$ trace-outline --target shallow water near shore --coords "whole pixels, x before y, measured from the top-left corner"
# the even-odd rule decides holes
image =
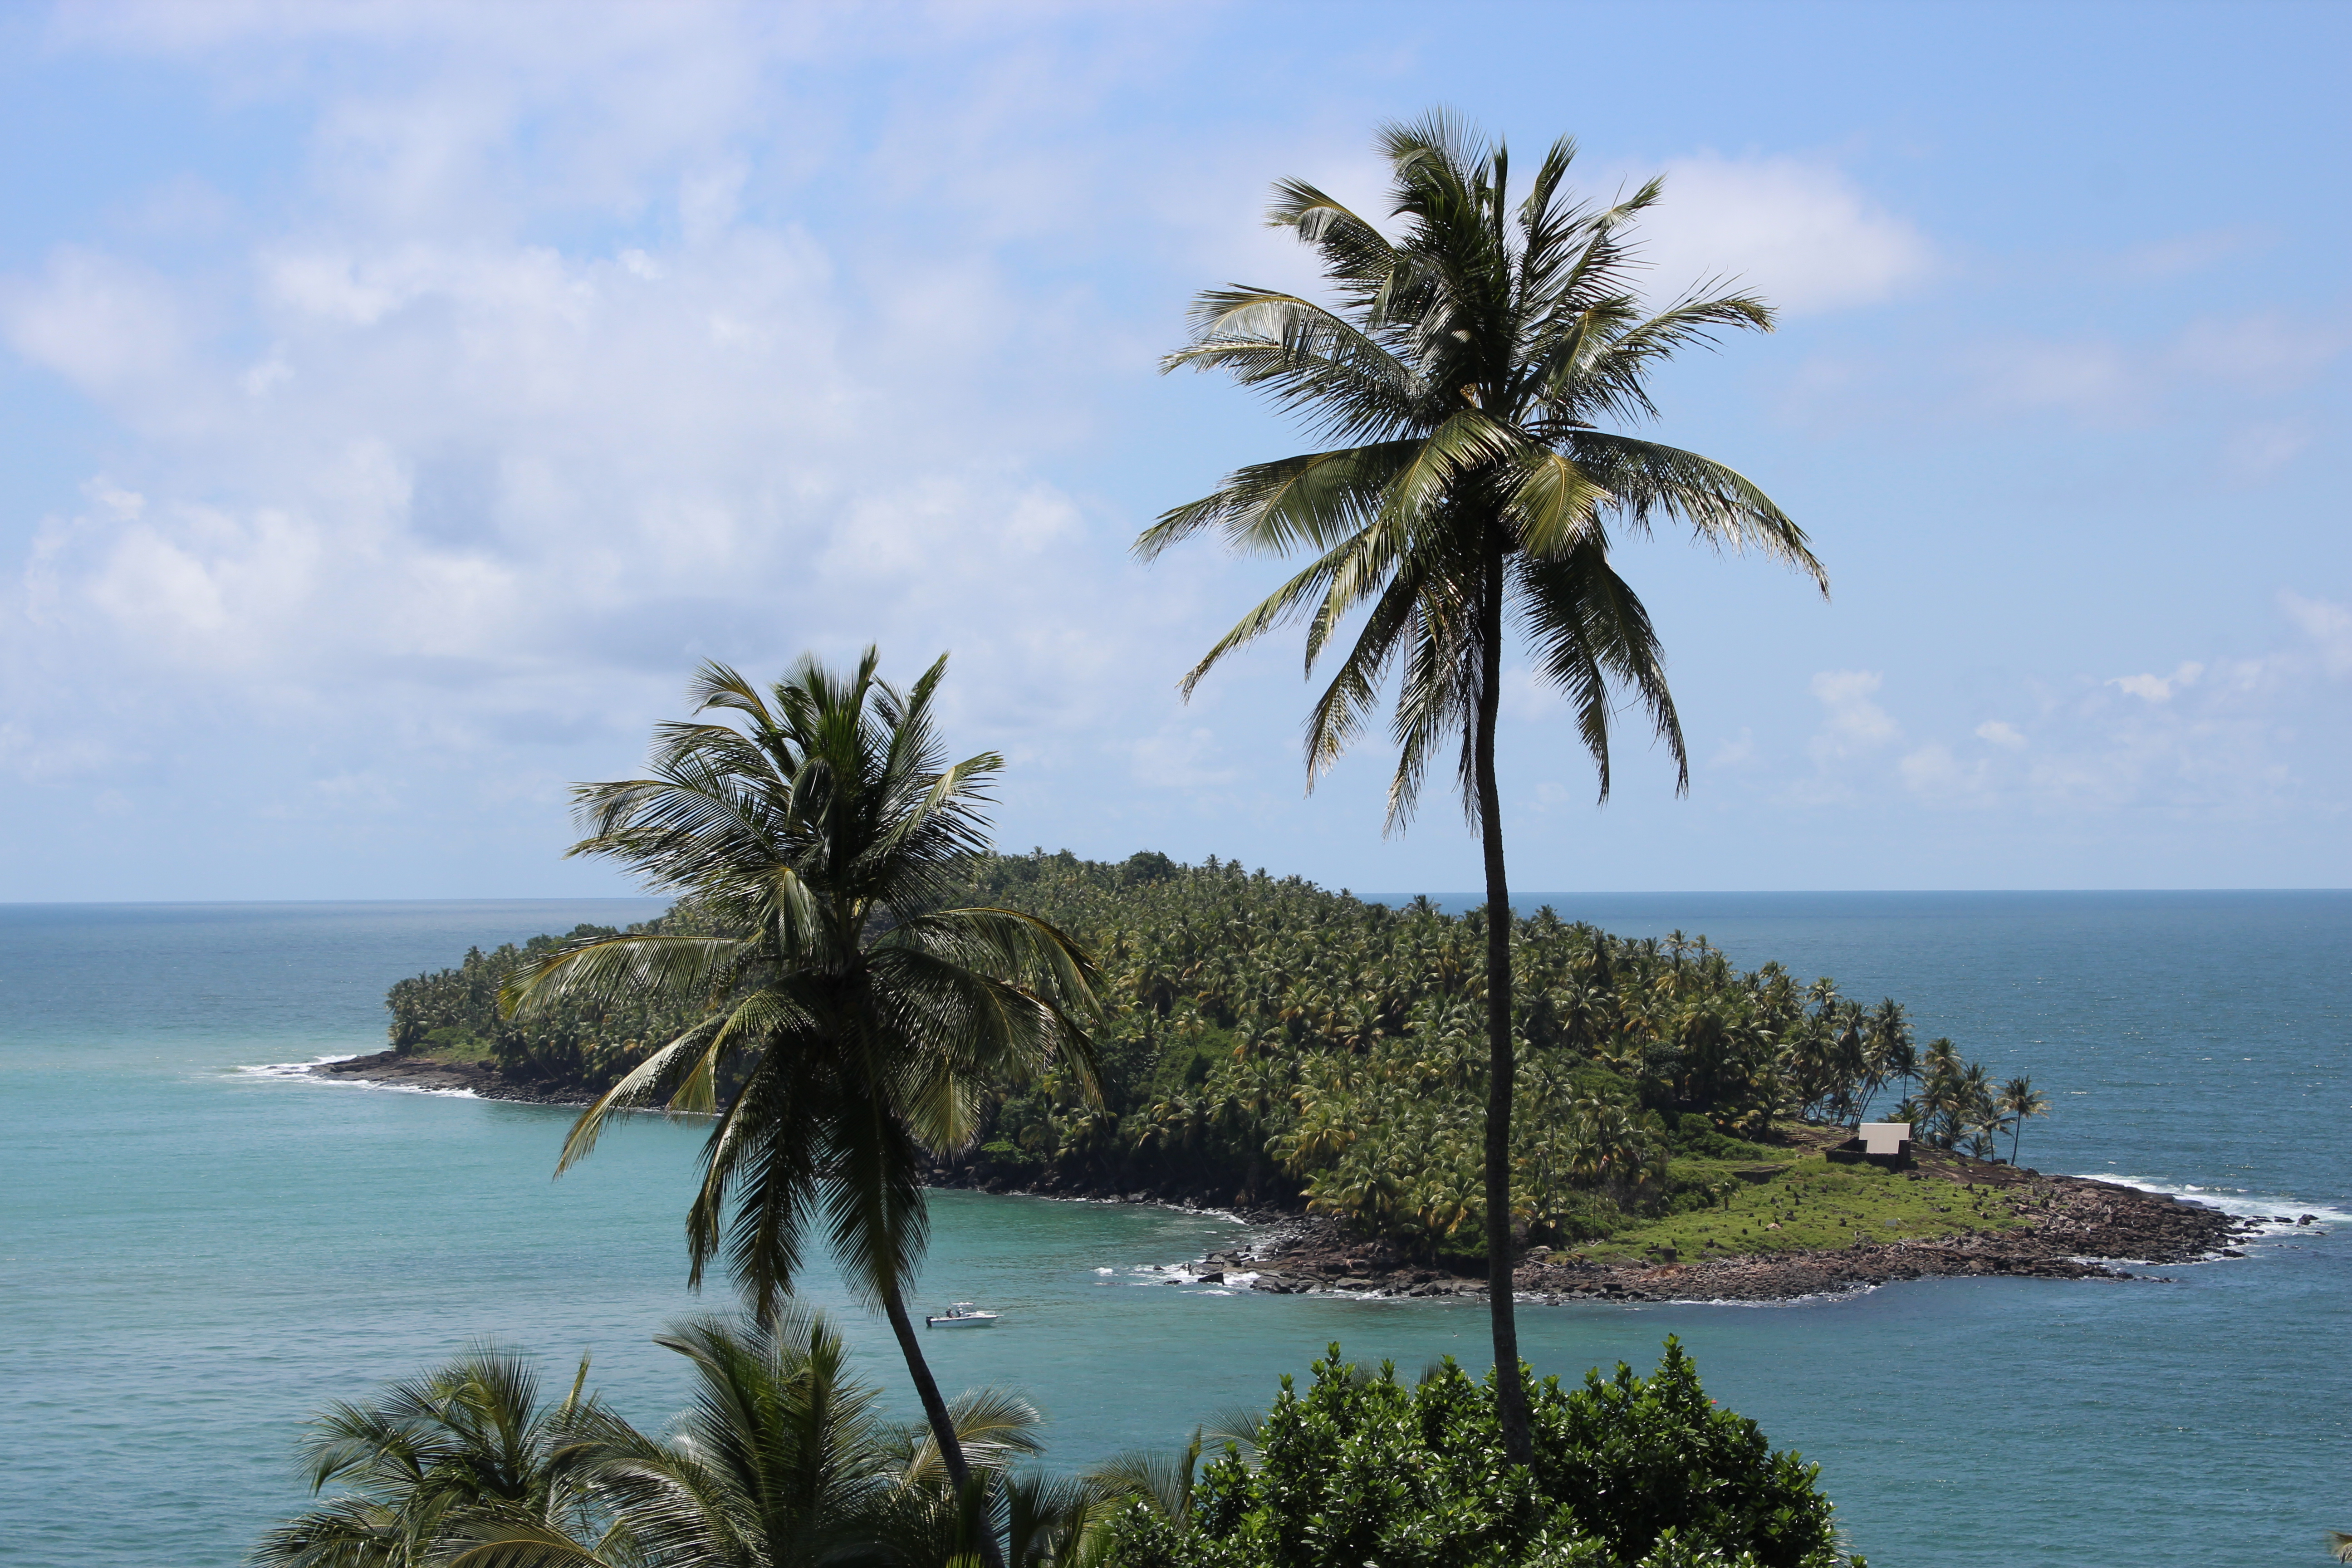
[[[647,1336],[669,1318],[728,1302],[685,1292],[680,1222],[698,1130],[644,1118],[561,1183],[549,1179],[569,1112],[239,1070],[381,1047],[384,986],[482,944],[651,912],[650,903],[567,903],[0,908],[0,1560],[47,1564],[233,1564],[263,1526],[302,1504],[288,1456],[303,1414],[488,1336],[541,1353],[552,1383],[590,1350],[595,1381],[636,1420],[656,1426],[679,1404],[684,1380]],[[1744,967],[1773,957],[1867,1001],[1891,994],[2000,1077],[2031,1070],[2056,1110],[2026,1131],[2024,1163],[2189,1190],[2243,1210],[2320,1214],[2324,1222],[2252,1246],[2245,1259],[2153,1270],[2169,1281],[1922,1280],[1841,1300],[1771,1306],[1525,1307],[1523,1351],[1546,1373],[1654,1360],[1666,1333],[1683,1336],[1714,1395],[1816,1461],[1855,1546],[1886,1565],[2318,1563],[2324,1528],[2352,1529],[2352,1374],[2343,1358],[2352,1293],[2352,894],[1529,895],[1622,934],[1706,933]],[[940,1193],[925,1298],[974,1300],[1005,1314],[995,1329],[931,1336],[941,1383],[1015,1384],[1045,1409],[1054,1463],[1076,1467],[1122,1447],[1171,1446],[1224,1405],[1264,1403],[1334,1339],[1360,1361],[1490,1360],[1477,1305],[1287,1297],[1167,1284],[1153,1271],[1241,1237],[1231,1220],[1164,1209]],[[900,1384],[880,1328],[823,1285],[877,1383]]]

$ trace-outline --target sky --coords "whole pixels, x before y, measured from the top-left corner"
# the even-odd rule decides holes
[[[2352,12],[2336,5],[759,5],[220,4],[0,8],[0,900],[564,897],[634,890],[610,866],[566,858],[572,784],[630,775],[703,659],[768,679],[806,650],[845,662],[871,642],[900,680],[950,653],[942,711],[955,754],[1000,751],[999,845],[1224,858],[1368,893],[1475,888],[1477,847],[1446,795],[1384,837],[1389,752],[1377,730],[1310,795],[1298,747],[1309,688],[1297,633],[1276,634],[1181,700],[1180,676],[1282,570],[1201,542],[1144,565],[1128,546],[1159,513],[1309,437],[1229,382],[1160,369],[1196,290],[1234,281],[1313,290],[1298,245],[1260,221],[1272,181],[1303,176],[1385,222],[1376,128],[1444,105],[1531,158],[1572,135],[1578,188],[1601,197],[1663,173],[1666,195],[1638,233],[1656,298],[1723,276],[1775,301],[1780,322],[1665,367],[1647,435],[1748,473],[1809,531],[1833,591],[1665,531],[1617,553],[1664,635],[1693,762],[1688,795],[1629,718],[1605,805],[1563,706],[1509,662],[1500,766],[1514,886],[1528,890],[2352,886],[2352,542],[2344,457],[2352,397],[2352,147],[2342,85]]]

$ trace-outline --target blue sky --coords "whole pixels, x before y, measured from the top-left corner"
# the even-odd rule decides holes
[[[1687,799],[1632,731],[1605,809],[1563,714],[1515,672],[1502,754],[1515,885],[1528,889],[2342,886],[2352,882],[2352,559],[2343,464],[2352,335],[2343,82],[2352,16],[2337,5],[884,5],[870,7],[252,5],[0,8],[0,900],[528,896],[625,890],[600,867],[562,860],[569,782],[627,774],[700,658],[771,675],[803,648],[845,658],[870,639],[903,676],[948,648],[953,742],[1003,751],[1002,843],[1226,857],[1366,891],[1475,887],[1475,847],[1444,802],[1384,840],[1377,737],[1306,797],[1298,643],[1276,638],[1181,703],[1175,679],[1275,572],[1202,547],[1145,569],[1126,554],[1137,530],[1238,464],[1300,448],[1297,432],[1222,381],[1155,374],[1194,289],[1231,280],[1309,286],[1297,247],[1257,224],[1269,182],[1299,174],[1375,208],[1374,126],[1447,104],[1523,153],[1571,133],[1585,189],[1668,175],[1646,249],[1660,292],[1728,272],[1783,307],[1781,328],[1670,368],[1654,435],[1738,466],[1808,527],[1833,580],[1826,605],[1782,571],[1663,537],[1622,554],[1664,632],[1695,763]]]

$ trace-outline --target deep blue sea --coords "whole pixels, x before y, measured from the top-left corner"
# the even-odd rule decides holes
[[[698,1303],[685,1291],[681,1222],[698,1131],[647,1117],[560,1182],[550,1179],[568,1111],[307,1080],[255,1068],[381,1048],[386,985],[497,942],[652,912],[647,902],[0,907],[0,1561],[47,1565],[227,1565],[303,1498],[289,1457],[304,1414],[488,1337],[541,1353],[558,1376],[588,1350],[595,1381],[639,1422],[656,1426],[681,1403],[683,1378],[648,1335]],[[1853,1542],[1878,1566],[2319,1564],[2322,1530],[2352,1525],[2352,892],[1527,896],[1624,934],[1705,933],[1745,967],[1772,957],[1865,1000],[1905,1000],[1923,1038],[1948,1033],[2000,1077],[2031,1071],[2055,1108],[2025,1133],[2025,1164],[2136,1180],[2250,1212],[2317,1213],[2325,1223],[2256,1244],[2245,1259],[2160,1269],[2160,1282],[1934,1281],[1792,1305],[1525,1308],[1522,1342],[1544,1372],[1652,1361],[1669,1332],[1693,1348],[1710,1393],[1817,1462]],[[1477,1307],[1255,1295],[1155,1283],[1150,1271],[1238,1236],[1230,1220],[1160,1210],[942,1193],[923,1294],[981,1300],[1006,1314],[989,1332],[938,1337],[940,1381],[1016,1385],[1046,1411],[1054,1462],[1078,1466],[1126,1447],[1171,1446],[1222,1405],[1263,1402],[1335,1339],[1358,1359],[1480,1361],[1485,1323]],[[900,1379],[877,1324],[844,1310],[871,1376],[896,1393]]]

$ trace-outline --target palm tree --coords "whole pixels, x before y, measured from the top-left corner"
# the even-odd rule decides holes
[[[1579,205],[1565,191],[1573,142],[1555,142],[1514,208],[1507,154],[1443,113],[1381,132],[1403,236],[1395,240],[1322,192],[1297,180],[1280,183],[1268,221],[1317,249],[1338,308],[1262,288],[1204,291],[1193,305],[1194,342],[1162,363],[1224,371],[1308,418],[1335,446],[1239,469],[1213,494],[1165,513],[1136,543],[1147,559],[1213,526],[1242,550],[1313,559],[1223,637],[1183,679],[1187,694],[1222,657],[1282,624],[1306,618],[1307,667],[1360,610],[1363,623],[1306,725],[1309,785],[1359,732],[1391,670],[1400,672],[1392,730],[1400,755],[1389,793],[1389,827],[1408,822],[1432,754],[1459,739],[1457,782],[1484,847],[1489,1057],[1485,1159],[1489,1291],[1506,1452],[1519,1464],[1532,1458],[1513,1314],[1509,1135],[1513,1089],[1511,919],[1494,750],[1506,621],[1516,619],[1533,643],[1538,670],[1572,701],[1605,801],[1614,690],[1629,689],[1677,763],[1677,790],[1687,787],[1687,759],[1647,610],[1609,564],[1607,520],[1642,534],[1659,518],[1683,521],[1715,546],[1758,547],[1827,583],[1799,527],[1746,478],[1704,457],[1600,428],[1656,415],[1643,381],[1664,359],[1727,328],[1769,328],[1771,312],[1753,295],[1695,292],[1646,318],[1633,289],[1624,229],[1661,192],[1656,179],[1611,207]]]
[[[635,1568],[646,1563],[700,1568],[871,1568],[950,1563],[973,1550],[973,1526],[992,1535],[992,1513],[1009,1488],[1003,1469],[1013,1458],[1036,1453],[1036,1412],[1024,1402],[987,1389],[960,1396],[950,1412],[972,1472],[969,1486],[951,1486],[927,1425],[900,1429],[881,1418],[877,1394],[850,1372],[842,1339],[822,1314],[787,1302],[765,1322],[705,1317],[677,1325],[656,1340],[694,1363],[695,1396],[667,1438],[652,1438],[608,1413],[581,1426],[566,1457],[609,1525],[597,1538],[502,1517],[470,1518],[453,1531],[446,1552],[449,1568]],[[1060,1490],[1031,1484],[1024,1492],[1023,1544],[1033,1546],[1059,1522]]]
[[[614,1085],[577,1120],[562,1153],[558,1173],[586,1156],[616,1113],[667,1093],[670,1111],[716,1115],[688,1223],[692,1283],[721,1255],[757,1318],[772,1318],[797,1276],[809,1230],[820,1229],[850,1285],[888,1318],[953,1485],[966,1487],[969,1468],[905,1307],[904,1292],[928,1242],[923,1182],[928,1156],[967,1148],[978,1131],[983,1089],[1063,1064],[1091,1091],[1096,1062],[1083,1023],[1097,1012],[1095,966],[1069,938],[1043,920],[1002,907],[941,907],[985,840],[981,807],[1000,757],[988,752],[948,766],[930,712],[945,658],[904,691],[878,679],[871,647],[847,679],[806,657],[764,695],[732,668],[706,664],[691,689],[698,711],[734,719],[659,726],[648,777],[578,786],[575,809],[591,833],[570,852],[617,859],[648,886],[683,896],[720,935],[632,934],[586,942],[557,953],[510,984],[506,1003],[520,1013],[570,999],[708,998],[698,1020]]]
[[[589,1362],[583,1358],[568,1395],[554,1406],[541,1404],[537,1376],[526,1357],[480,1345],[424,1376],[388,1383],[371,1402],[332,1404],[313,1419],[301,1446],[302,1467],[314,1494],[337,1484],[348,1492],[267,1532],[248,1559],[258,1568],[415,1568],[425,1563],[445,1533],[459,1520],[497,1520],[509,1528],[561,1532],[578,1527],[586,1500],[566,1450],[583,1426],[603,1417],[593,1401],[581,1398]]]
[[[2030,1076],[2021,1076],[2008,1080],[2000,1090],[1999,1108],[2009,1118],[2012,1133],[2012,1152],[2011,1163],[2016,1165],[2022,1126],[2027,1119],[2046,1114],[2049,1110],[2049,1100],[2035,1090]]]
[[[2352,1533],[2332,1531],[2327,1533],[2329,1550],[2334,1558],[2340,1563],[2352,1563]]]

